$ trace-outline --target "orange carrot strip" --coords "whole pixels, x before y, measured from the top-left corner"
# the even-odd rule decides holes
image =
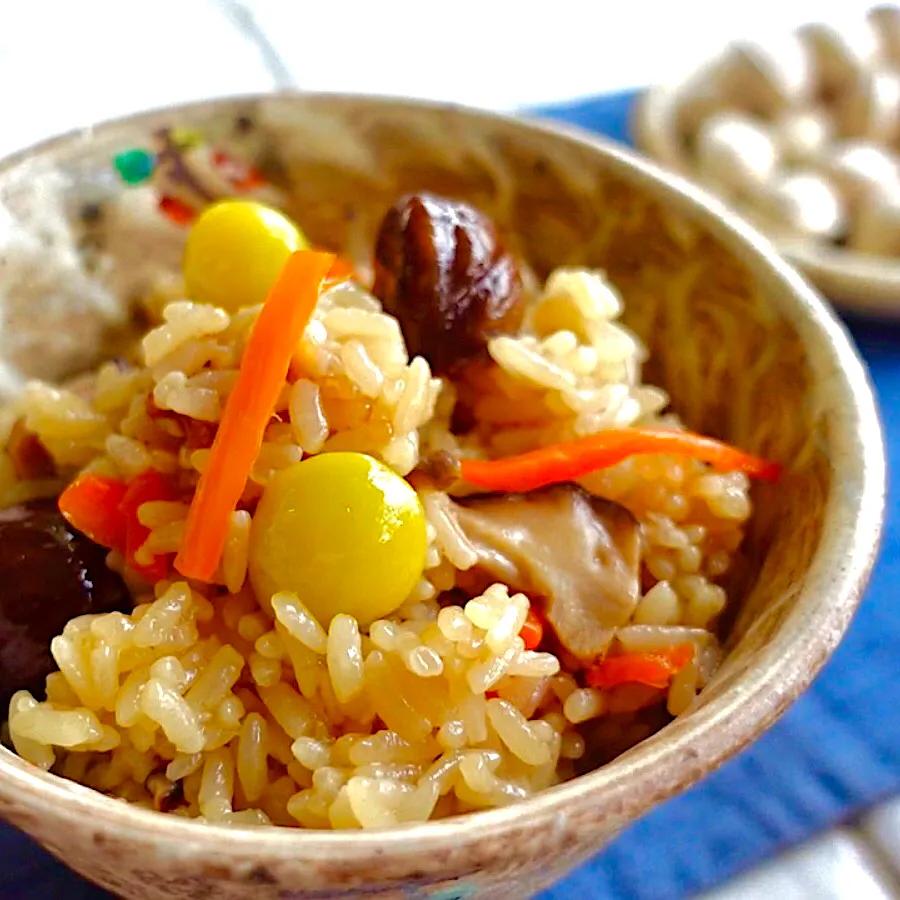
[[[337,256],[327,276],[327,280],[336,282],[351,279],[356,276],[356,269],[350,261]]]
[[[525,622],[518,635],[523,639],[526,649],[532,651],[537,649],[540,645],[543,639],[544,627],[542,618],[534,608],[530,608]]]
[[[93,474],[83,474],[70,483],[60,495],[57,502],[59,510],[68,523],[96,543],[108,548],[123,549],[126,538],[126,520],[119,508],[127,489],[126,484],[118,480]]]
[[[717,440],[690,432],[640,428],[610,430],[568,442],[553,445],[510,457],[493,460],[462,459],[461,464],[462,478],[471,485],[504,492],[525,492],[549,485],[574,480],[598,470],[610,467],[633,455],[648,454],[684,455],[704,461],[723,471],[739,470],[752,477],[774,481],[780,477],[781,466],[777,463],[754,456]]]
[[[211,449],[207,467],[200,480],[189,510],[183,544],[175,562],[176,569],[187,577],[209,582],[216,571],[227,539],[230,514],[236,507],[260,448],[265,430],[286,377],[291,360],[318,300],[321,284],[334,262],[334,255],[309,251],[297,251],[290,256],[261,310],[245,350],[235,386],[228,400]]]
[[[675,674],[691,662],[694,655],[694,646],[690,643],[682,643],[662,651],[650,652],[637,652],[607,657],[590,667],[586,673],[587,684],[592,687],[606,689],[629,683],[640,684],[659,689],[666,688]]]

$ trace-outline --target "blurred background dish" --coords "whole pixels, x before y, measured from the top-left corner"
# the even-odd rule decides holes
[[[31,0],[27,3],[5,3],[0,11],[0,78],[12,88],[4,91],[0,152],[5,154],[53,134],[143,109],[239,93],[290,87],[318,91],[360,91],[460,103],[499,110],[514,110],[665,83],[735,38],[761,40],[821,18],[838,24],[862,16],[873,0],[791,0],[787,3],[723,4],[718,0],[648,0],[643,4],[618,4],[613,13],[600,5],[586,16],[581,0],[557,0],[551,10],[521,3],[513,14],[508,3],[457,0],[450,15],[441,16],[438,37],[431,9],[416,0],[387,0],[378,4],[339,0],[324,4],[284,2],[280,0],[157,0],[151,8],[108,0],[82,0],[76,6],[59,0]],[[455,51],[450,59],[436,52],[440,46]],[[465,52],[477,45],[479,54]]]
[[[638,147],[665,165],[701,183],[757,226],[835,302],[861,312],[900,317],[900,8],[881,5],[840,24],[814,23],[759,41],[732,42],[678,80],[648,90],[637,106],[633,124]]]

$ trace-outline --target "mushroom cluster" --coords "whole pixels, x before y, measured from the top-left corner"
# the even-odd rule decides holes
[[[820,23],[806,25],[779,41],[762,44],[736,43],[690,78],[681,88],[674,115],[680,143],[694,175],[776,240],[805,240],[879,256],[900,256],[900,7],[878,6],[840,30]]]

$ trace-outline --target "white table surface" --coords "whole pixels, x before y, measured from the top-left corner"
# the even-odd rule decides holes
[[[721,0],[644,0],[640,2],[569,0],[539,3],[528,0],[455,0],[450,4],[413,0],[329,0],[155,0],[151,3],[126,0],[0,0],[0,154],[55,133],[130,111],[208,96],[263,90],[291,84],[305,89],[404,94],[504,109],[632,87],[672,77],[725,39],[783,32],[812,17],[840,23],[858,15],[868,4],[859,0],[787,0],[737,4]]]

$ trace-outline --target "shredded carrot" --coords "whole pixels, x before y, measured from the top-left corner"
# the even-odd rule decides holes
[[[341,257],[336,257],[334,262],[327,276],[326,280],[332,282],[337,282],[354,278],[357,274],[355,268],[351,262]]]
[[[124,549],[126,535],[126,520],[119,508],[127,489],[126,484],[119,480],[89,473],[80,476],[68,485],[58,498],[58,508],[69,524],[99,545],[109,548]]]
[[[574,480],[598,470],[610,467],[633,455],[648,454],[686,455],[706,462],[723,471],[741,471],[752,477],[774,481],[780,477],[781,466],[777,463],[754,456],[715,439],[685,431],[639,428],[609,430],[568,442],[553,445],[510,457],[493,460],[462,459],[461,464],[461,477],[471,485],[504,492],[525,492],[549,485]]]
[[[602,689],[608,689],[624,684],[639,684],[658,689],[666,688],[674,675],[692,661],[694,654],[694,646],[690,643],[682,643],[661,651],[649,652],[636,652],[607,657],[591,666],[586,673],[586,681],[589,686]]]
[[[339,256],[335,256],[334,261],[324,280],[323,290],[327,289],[345,281],[358,279],[358,275],[354,266],[349,260]],[[323,248],[315,247],[316,252],[326,253],[330,252]]]
[[[322,282],[334,262],[334,255],[309,251],[297,251],[291,255],[264,303],[245,350],[235,386],[228,400],[210,452],[207,467],[202,475],[190,507],[182,548],[175,561],[176,568],[185,576],[205,581],[212,579],[218,565],[227,539],[230,515],[237,505],[262,442],[263,436],[302,334],[315,308]]]
[[[177,491],[168,479],[158,471],[150,469],[138,475],[129,482],[124,496],[119,508],[125,519],[126,525],[124,553],[131,568],[153,584],[169,575],[171,560],[170,555],[157,555],[151,564],[139,564],[134,556],[150,535],[151,529],[141,523],[138,517],[139,508],[146,502],[167,501],[171,502],[180,499]]]
[[[530,608],[525,622],[518,635],[523,639],[526,649],[532,651],[537,649],[540,645],[543,639],[544,628],[543,619],[537,611],[533,608]]]

